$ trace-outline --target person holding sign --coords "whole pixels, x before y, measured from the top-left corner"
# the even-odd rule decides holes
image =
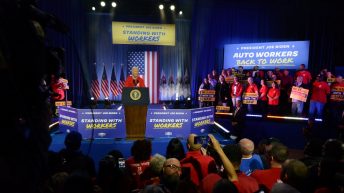
[[[267,95],[268,99],[269,111],[270,113],[274,114],[278,112],[279,99],[280,95],[280,90],[278,88],[278,84],[274,81],[271,86],[273,87],[271,88],[270,88]]]
[[[257,85],[253,82],[253,78],[251,77],[250,76],[247,80],[248,82],[248,86],[246,88],[245,93],[255,93],[258,97],[258,90]],[[253,106],[252,104],[248,104],[247,107],[249,113],[252,113],[253,111]]]
[[[134,66],[132,69],[132,75],[127,78],[125,82],[125,87],[145,87],[144,80],[140,77],[139,76],[139,68]]]
[[[303,101],[293,98],[292,99],[292,104],[291,111],[292,115],[294,115],[301,116],[303,111],[304,103]],[[303,83],[303,76],[298,76],[294,85],[294,86],[300,88],[304,88],[305,90],[306,86]]]
[[[336,80],[331,86],[330,105],[331,111],[330,111],[332,115],[331,116],[334,120],[334,122],[332,123],[336,124],[338,123],[341,117],[343,109],[344,109],[344,82],[342,76],[338,75],[336,78]]]
[[[309,85],[312,79],[311,73],[306,69],[305,68],[305,64],[301,64],[298,71],[296,72],[295,77],[297,78],[298,76],[302,76],[303,78],[303,84],[308,87],[309,87]]]

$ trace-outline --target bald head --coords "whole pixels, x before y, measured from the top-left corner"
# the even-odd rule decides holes
[[[179,177],[181,174],[181,165],[179,160],[175,158],[170,158],[166,160],[163,165],[163,174],[169,176],[169,175],[173,175],[177,174]]]
[[[200,144],[195,144],[194,138],[198,135],[191,133],[193,134],[190,134],[187,140],[187,146],[190,151],[196,151],[201,149],[202,145]]]
[[[253,141],[249,140],[251,139],[244,138],[240,140],[239,143],[243,156],[248,156],[252,155],[252,154],[254,150],[254,145]]]

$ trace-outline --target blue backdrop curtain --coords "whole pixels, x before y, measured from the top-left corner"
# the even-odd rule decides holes
[[[154,46],[111,45],[109,36],[100,37],[104,33],[109,34],[111,17],[90,12],[90,7],[87,7],[85,1],[79,0],[46,0],[40,1],[40,7],[46,12],[55,14],[71,28],[69,35],[62,35],[48,29],[47,36],[48,42],[53,46],[60,46],[66,49],[66,67],[67,77],[71,83],[71,96],[74,103],[81,104],[82,99],[87,100],[90,70],[93,63],[108,65],[126,63],[128,51],[147,50],[155,50],[159,52],[159,60],[161,69],[167,78],[172,74],[174,81],[184,82],[185,72],[190,73],[192,98],[196,98],[197,89],[203,77],[213,69],[220,71],[223,67],[223,48],[225,44],[301,40],[310,40],[309,68],[314,74],[324,67],[333,70],[335,66],[343,65],[341,58],[344,52],[344,31],[340,26],[344,23],[343,16],[338,3],[302,0],[282,1],[249,1],[201,0],[193,1],[192,21],[184,20],[176,20],[177,38],[176,47]],[[117,67],[117,80],[120,78]],[[143,21],[141,17],[139,22],[150,22]]]
[[[310,40],[309,68],[314,73],[318,73],[323,67],[333,71],[336,65],[342,65],[341,58],[344,52],[342,44],[344,31],[338,27],[343,21],[343,13],[340,12],[339,5],[331,2],[293,1],[226,1],[218,0],[212,1],[202,0],[194,1],[194,11],[192,21],[192,66],[193,72],[191,89],[194,97],[203,77],[204,77],[214,69],[220,72],[223,67],[223,48],[225,44],[240,43],[247,43],[279,41]]]

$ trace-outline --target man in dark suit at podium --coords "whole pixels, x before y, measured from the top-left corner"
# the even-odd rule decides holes
[[[125,82],[125,87],[145,87],[144,80],[140,77],[139,76],[139,71],[138,67],[133,67],[132,70],[132,75],[128,76],[128,77]]]

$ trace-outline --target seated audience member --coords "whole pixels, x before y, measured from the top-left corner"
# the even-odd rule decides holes
[[[337,139],[328,139],[324,144],[322,148],[322,156],[325,158],[329,158],[334,159],[338,161],[342,161],[344,158],[344,145],[342,141]]]
[[[170,192],[174,192],[177,188],[181,180],[180,181],[181,174],[182,176],[181,163],[175,158],[170,158],[166,160],[163,165],[162,173],[160,181],[163,187],[169,191]]]
[[[276,114],[278,111],[279,99],[280,95],[280,91],[276,82],[274,81],[271,86],[272,86],[269,90],[267,94],[268,100],[269,112],[272,114]]]
[[[317,186],[314,192],[315,193],[330,193],[334,192],[334,193],[338,192],[342,192],[343,184],[339,184],[337,180],[336,179],[337,174],[342,175],[343,175],[343,162],[341,161],[336,160],[332,158],[323,158],[320,162],[318,172],[318,181]]]
[[[131,148],[131,154],[132,156],[127,159],[126,162],[126,167],[129,171],[134,182],[133,189],[142,189],[144,184],[142,182],[140,177],[143,172],[149,167],[151,156],[152,150],[152,146],[151,141],[145,139],[143,140],[136,140]]]
[[[291,111],[292,115],[294,115],[301,116],[303,112],[304,102],[300,100],[294,99],[292,99],[292,107]],[[305,89],[306,87],[303,83],[303,78],[302,76],[298,76],[295,81],[294,86],[299,88],[303,88]]]
[[[84,155],[80,149],[82,138],[81,134],[79,132],[75,131],[71,131],[71,132],[67,134],[64,142],[65,146],[65,148],[63,149],[58,153],[61,161],[61,170],[71,174],[72,172],[79,171],[87,172],[88,176],[95,177],[96,175],[94,162],[92,158],[86,155]]]
[[[282,183],[276,183],[272,188],[271,193],[296,192],[295,193],[299,192],[303,192],[307,190],[307,184],[308,170],[306,165],[302,162],[297,160],[291,160],[293,159],[289,160],[285,160],[287,161],[283,164],[282,169],[280,176]]]
[[[309,113],[309,117],[317,117],[321,118],[323,117],[323,113],[324,107],[327,101],[327,95],[331,94],[330,93],[330,88],[326,82],[324,81],[324,77],[319,75],[318,75],[315,82],[313,84],[312,89],[312,93],[310,102]]]
[[[112,155],[110,154],[107,155],[99,161],[99,166],[97,178],[97,183],[100,187],[101,188],[103,193],[113,193],[111,192],[125,193],[131,191],[132,186],[132,182],[130,177],[126,170],[120,168],[118,161],[118,158],[122,158],[123,157],[120,152],[111,151]],[[114,157],[113,154],[117,154]]]
[[[160,185],[160,176],[162,172],[164,162],[166,161],[166,158],[163,156],[159,154],[156,154],[151,158],[149,167],[146,169],[140,177],[141,177],[141,181],[143,181],[145,186],[152,184]]]
[[[272,137],[271,138],[263,139],[260,141],[259,141],[257,149],[257,153],[260,157],[262,161],[263,164],[263,168],[266,169],[270,168],[269,157],[268,152],[271,150],[272,146],[281,142],[277,139]]]
[[[242,172],[248,176],[255,170],[258,169],[264,169],[262,161],[259,155],[253,153],[254,151],[254,143],[250,139],[244,138],[239,141],[239,145],[241,149],[242,157],[240,167],[240,171]]]
[[[227,179],[222,179],[217,182],[216,182],[212,191],[212,193],[239,193],[238,189],[236,188],[235,184]]]
[[[70,175],[67,178],[64,184],[63,192],[66,193],[74,193],[78,192],[83,193],[94,193],[95,185],[93,185],[92,180],[89,176],[82,172],[75,172]]]
[[[175,158],[179,160],[179,161],[185,158],[185,152],[184,147],[182,143],[179,138],[172,138],[169,142],[166,149],[166,158]]]
[[[265,188],[269,193],[272,188],[272,186],[280,180],[280,176],[282,165],[288,157],[288,148],[285,146],[281,144],[274,144],[271,149],[268,153],[270,157],[269,157],[271,169],[261,170],[255,170],[251,175],[251,177],[255,178],[260,186]]]
[[[202,144],[195,143],[195,137],[198,135],[194,134],[190,134],[187,140],[187,147],[188,151],[186,154],[185,158],[181,160],[181,164],[183,168],[189,168],[190,170],[190,175],[191,181],[197,185],[198,186],[203,177],[204,177],[210,173],[215,172],[217,171],[215,162],[213,158],[207,155],[203,155],[201,151],[202,145]]]
[[[216,138],[211,134],[208,134],[208,135],[210,139],[210,146],[215,150],[213,151],[217,152],[222,162],[225,174],[227,174],[227,178],[233,183],[238,191],[239,192],[244,192],[242,189],[242,185],[240,184],[238,180],[238,176],[232,163],[228,158],[224,152],[220,144]]]
[[[253,178],[249,176],[248,176],[243,172],[240,169],[242,162],[243,154],[242,156],[242,151],[240,146],[236,144],[231,144],[224,146],[223,149],[224,152],[233,165],[234,168],[237,174],[239,183],[240,184],[242,188],[242,192],[247,193],[252,193],[258,191],[259,187],[259,186],[256,180]]]

